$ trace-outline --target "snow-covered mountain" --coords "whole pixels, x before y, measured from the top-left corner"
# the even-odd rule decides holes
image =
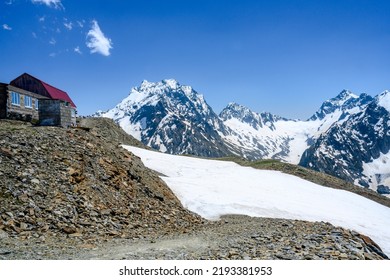
[[[317,112],[306,121],[286,119],[269,113],[257,113],[241,105],[234,103],[228,104],[218,116],[206,102],[203,96],[195,91],[192,87],[179,84],[176,80],[170,79],[155,83],[143,81],[141,86],[133,88],[128,96],[114,108],[105,112],[99,112],[94,115],[113,118],[125,131],[149,146],[166,153],[175,154],[189,154],[210,157],[236,155],[251,159],[271,158],[305,166],[337,176],[365,187],[370,187],[382,193],[387,193],[390,186],[387,164],[389,157],[389,135],[388,92],[374,98],[366,94],[357,95],[345,89],[337,96],[324,102]]]
[[[160,151],[175,154],[189,154],[212,157],[224,156],[231,153],[221,138],[220,134],[224,132],[224,126],[222,122],[210,107],[205,101],[203,95],[199,94],[189,86],[180,85],[176,80],[168,79],[160,82],[154,83],[143,81],[140,87],[133,88],[128,96],[114,108],[106,112],[99,112],[94,116],[100,116],[114,119],[125,131],[147,145]]]
[[[390,194],[390,92],[386,91],[372,99],[365,99],[370,101],[348,117],[344,118],[344,122],[335,122],[326,132],[321,135],[309,149],[305,151],[300,163],[301,165],[339,177],[365,187],[369,187],[383,194]]]
[[[344,89],[339,95],[334,98],[328,100],[323,103],[320,108],[309,120],[316,120],[333,119],[338,118],[338,121],[344,120],[350,115],[358,112],[362,110],[367,104],[373,100],[373,98],[363,92],[359,97],[350,91]]]
[[[231,103],[219,114],[224,123],[233,133],[225,136],[225,140],[233,145],[238,146],[244,156],[250,159],[267,158],[271,158],[278,159],[292,163],[298,164],[304,151],[309,148],[311,144],[335,122],[342,123],[351,115],[362,110],[373,98],[365,94],[358,96],[349,91],[344,90],[336,97],[324,102],[320,109],[307,121],[294,120],[290,120],[267,113],[258,114],[243,106],[237,104]]]
[[[304,142],[307,137],[302,129],[298,126],[298,122],[293,120],[288,120],[270,113],[255,113],[248,108],[231,102],[227,107],[222,110],[219,116],[223,121],[224,125],[229,128],[226,133],[222,136],[226,142],[238,148],[240,155],[249,159],[272,158],[282,159],[288,161],[294,161],[292,158],[296,150],[291,149],[290,145],[293,140],[297,137],[301,139],[300,143]],[[300,150],[304,151],[307,146],[303,144]],[[297,161],[299,161],[299,156],[295,154]],[[297,135],[303,133],[303,135]]]

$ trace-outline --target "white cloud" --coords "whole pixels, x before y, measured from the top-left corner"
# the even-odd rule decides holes
[[[6,30],[10,31],[13,29],[7,24],[3,24],[2,26],[4,30]]]
[[[89,31],[87,35],[87,40],[86,44],[89,49],[90,47],[90,52],[93,53],[99,53],[105,56],[109,56],[110,54],[110,49],[112,49],[112,41],[104,35],[99,26],[97,21],[93,19],[92,23],[92,27]]]
[[[74,52],[79,53],[77,54],[82,54],[82,53],[79,46],[78,46],[74,48]]]
[[[66,29],[71,30],[72,30],[73,27],[73,23],[71,22],[67,23],[69,22],[64,22],[64,25]]]
[[[40,17],[39,20],[38,18],[39,22],[44,22],[45,20],[45,16]]]
[[[54,45],[56,44],[56,41],[53,37],[49,42],[49,44]]]
[[[34,32],[32,32],[32,35],[34,39],[37,39],[37,34]]]
[[[60,8],[64,8],[61,2],[61,0],[30,0],[33,2],[31,3],[38,4],[44,4],[49,7],[53,7],[58,9]]]

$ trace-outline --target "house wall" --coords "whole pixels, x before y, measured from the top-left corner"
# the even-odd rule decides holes
[[[42,100],[40,103],[39,109],[40,121],[40,125],[47,126],[60,126],[61,124],[60,105],[60,101],[58,100]]]
[[[73,126],[77,126],[77,112],[76,108],[73,108],[72,106],[71,111],[71,125]]]
[[[0,99],[1,99],[0,103],[5,102],[5,113],[2,109],[0,115],[4,117],[4,118],[20,120],[37,122],[39,119],[39,112],[37,107],[36,109],[36,100],[43,97],[28,91],[21,89],[15,87],[10,85],[5,85],[1,90],[2,93]],[[12,103],[12,92],[19,93],[20,99],[20,104],[16,105]],[[31,97],[31,107],[26,107],[25,101],[27,96]],[[0,104],[0,105],[4,110],[4,104]]]
[[[61,102],[61,126],[66,127],[68,127],[73,126],[72,117],[72,112],[73,108],[71,106],[69,102]]]
[[[47,126],[57,126],[68,127],[76,125],[76,119],[72,112],[75,109],[71,107],[69,103],[59,100],[42,100],[39,107],[40,121],[40,125]]]

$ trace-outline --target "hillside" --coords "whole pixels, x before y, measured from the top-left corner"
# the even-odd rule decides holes
[[[89,132],[83,129],[65,129],[54,127],[35,127],[25,123],[0,120],[0,197],[1,201],[0,212],[0,234],[2,243],[10,237],[20,241],[33,239],[40,243],[52,239],[78,239],[88,244],[114,237],[130,238],[163,235],[173,231],[185,231],[203,223],[203,219],[183,208],[180,202],[162,180],[153,172],[145,167],[139,158],[119,147],[119,143],[100,134],[93,129]],[[115,135],[115,130],[111,130],[111,135]]]
[[[123,144],[130,145],[142,148],[148,149],[148,147],[136,139],[132,136],[128,134],[115,123],[112,119],[106,118],[78,118],[78,124],[80,127],[89,129],[93,135],[105,141],[112,142],[119,144]]]

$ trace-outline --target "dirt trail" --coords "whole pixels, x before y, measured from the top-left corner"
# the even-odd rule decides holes
[[[318,222],[314,223],[294,220],[259,218],[253,218],[245,216],[232,215],[223,217],[221,221],[209,224],[198,230],[182,234],[176,234],[156,239],[131,240],[125,239],[115,239],[96,248],[82,251],[66,257],[80,259],[172,259],[176,260],[187,259],[324,259],[383,259],[378,253],[373,251],[358,233],[338,227],[335,227],[328,223]]]

